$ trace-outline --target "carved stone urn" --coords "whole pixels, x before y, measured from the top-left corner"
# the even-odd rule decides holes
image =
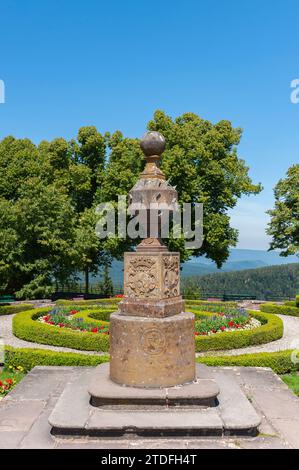
[[[180,294],[180,253],[169,252],[161,238],[161,216],[162,212],[171,214],[177,204],[177,191],[166,181],[163,173],[157,164],[165,148],[165,139],[159,132],[148,132],[141,141],[141,147],[147,160],[145,168],[129,195],[131,211],[142,209],[147,224],[145,237],[134,252],[127,252],[124,256],[124,298],[119,305],[119,311],[110,316],[110,379],[119,384],[136,387],[147,388],[169,387],[195,381],[195,371],[194,314],[184,312],[184,303]],[[151,215],[158,212],[158,227],[153,229],[151,222]]]

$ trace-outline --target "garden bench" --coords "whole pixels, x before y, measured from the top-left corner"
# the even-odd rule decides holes
[[[0,296],[0,303],[16,302],[15,301],[15,300],[14,296],[10,295],[4,295]]]
[[[255,300],[256,298],[256,296],[245,294],[223,294],[223,301],[243,300]]]

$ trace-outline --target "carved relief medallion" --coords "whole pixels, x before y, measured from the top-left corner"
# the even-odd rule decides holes
[[[166,339],[163,333],[157,328],[152,327],[154,328],[150,328],[144,332],[141,338],[141,345],[144,352],[150,355],[156,355],[160,354],[165,350],[166,344]]]

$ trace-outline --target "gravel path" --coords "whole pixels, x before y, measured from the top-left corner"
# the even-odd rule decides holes
[[[284,350],[294,348],[299,348],[299,318],[285,315],[278,315],[282,320],[284,324],[284,333],[283,338],[266,344],[244,348],[229,350],[210,352],[198,353],[197,356],[214,355],[235,355],[259,352],[270,352]],[[12,319],[14,315],[8,315],[6,316],[0,316],[0,339],[7,345],[18,348],[36,348],[47,349],[55,351],[80,353],[92,355],[93,354],[107,354],[94,351],[79,351],[74,349],[34,343],[22,340],[16,337],[12,333]],[[297,346],[295,343],[297,340]]]

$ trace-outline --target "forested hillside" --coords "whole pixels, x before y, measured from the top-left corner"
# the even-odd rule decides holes
[[[299,291],[299,263],[289,264],[253,269],[224,273],[216,273],[200,276],[194,276],[186,278],[182,280],[182,291],[185,287],[190,291],[199,289],[202,293],[217,294],[221,295],[225,292],[228,294],[245,294],[255,296],[259,299],[264,299],[294,297]]]

